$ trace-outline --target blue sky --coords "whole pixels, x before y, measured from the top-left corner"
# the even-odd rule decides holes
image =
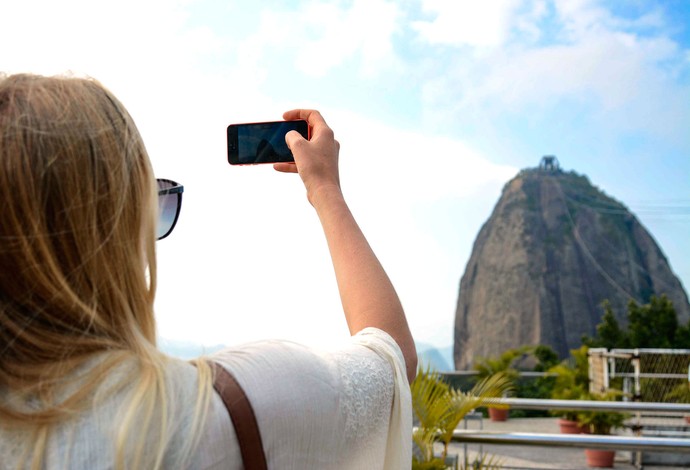
[[[346,333],[323,236],[298,179],[266,168],[231,168],[225,161],[225,127],[229,123],[279,119],[283,111],[295,107],[320,108],[341,142],[342,185],[353,211],[397,287],[418,342],[450,345],[458,286],[477,231],[490,214],[504,184],[522,168],[536,166],[543,154],[556,154],[563,168],[585,174],[602,190],[629,206],[660,244],[685,286],[690,286],[688,235],[690,226],[690,7],[685,1],[501,0],[479,2],[439,0],[272,1],[258,2],[209,0],[100,2],[83,0],[27,1],[0,5],[4,25],[0,33],[0,65],[6,72],[73,73],[97,78],[119,95],[138,123],[159,176],[180,180],[186,187],[183,211],[174,235],[159,245],[160,287],[156,305],[161,337],[207,344],[228,344],[268,337],[281,337],[318,345],[331,344]]]

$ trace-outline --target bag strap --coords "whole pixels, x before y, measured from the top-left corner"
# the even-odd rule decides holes
[[[219,394],[230,415],[237,437],[245,470],[267,470],[267,464],[260,434],[253,409],[244,391],[234,377],[221,365],[213,361],[208,361],[214,372],[214,388]]]

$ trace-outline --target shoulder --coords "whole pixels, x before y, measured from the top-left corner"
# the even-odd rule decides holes
[[[230,372],[241,385],[254,407],[258,417],[279,412],[284,418],[297,417],[303,410],[301,404],[306,401],[319,405],[321,411],[337,406],[339,383],[338,365],[328,354],[303,345],[287,341],[269,340],[245,344],[220,351],[209,357]]]
[[[404,360],[400,348],[388,334],[376,328],[366,328],[342,343],[328,349],[320,349],[285,340],[267,340],[254,342],[228,348],[207,357],[222,365],[235,374],[240,381],[251,387],[253,383],[269,374],[273,377],[280,377],[288,380],[298,374],[318,376],[319,380],[338,378],[343,368],[355,360],[373,367],[393,368],[400,365],[404,366]]]
[[[220,351],[209,357],[232,373],[251,399],[269,406],[277,402],[311,399],[326,401],[343,399],[343,392],[348,392],[351,387],[379,387],[378,391],[383,392],[392,389],[396,366],[404,365],[401,352],[392,338],[380,330],[368,328],[332,349],[319,349],[288,341],[272,340],[249,343]]]
[[[329,350],[316,349],[288,341],[261,341],[226,349],[208,357],[229,371],[242,386],[254,409],[269,463],[289,459],[295,464],[292,468],[307,468],[299,465],[313,465],[325,449],[329,449],[328,458],[343,463],[342,468],[351,468],[344,464],[358,450],[385,447],[396,384],[396,368],[402,360],[402,354],[393,340],[385,333],[375,330],[356,335],[340,347]],[[322,468],[332,468],[333,460]]]

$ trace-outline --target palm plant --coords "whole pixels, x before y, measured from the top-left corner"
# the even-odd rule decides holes
[[[678,384],[665,394],[663,398],[663,402],[678,403],[690,403],[690,383],[684,380]]]
[[[473,366],[477,374],[477,378],[481,380],[495,375],[500,373],[510,384],[512,389],[514,389],[519,378],[519,373],[516,367],[516,363],[534,351],[533,346],[521,346],[523,347],[506,350],[498,356],[492,357],[479,357]],[[491,406],[489,409],[489,415],[492,420],[504,421],[508,416],[508,409],[504,406]]]
[[[587,394],[589,386],[588,363],[588,349],[586,345],[580,348],[571,350],[571,358],[550,368],[547,372],[555,375],[555,381],[552,390],[551,398],[563,400],[575,400],[582,399]],[[566,410],[556,413],[564,419],[572,421],[577,421],[577,412],[573,410]]]
[[[515,382],[519,376],[519,372],[515,368],[515,362],[531,353],[535,349],[531,346],[523,346],[523,347],[506,350],[497,357],[482,357],[478,358],[474,365],[478,378],[482,379],[491,376],[495,374],[502,373]]]
[[[678,384],[665,394],[663,398],[663,402],[678,403],[690,403],[690,383],[684,380]],[[684,414],[684,419],[686,423],[690,423],[690,415]]]
[[[498,374],[483,379],[468,392],[463,392],[452,388],[442,380],[438,372],[432,371],[428,366],[425,371],[421,365],[411,387],[413,409],[418,425],[413,434],[413,441],[416,447],[413,463],[413,470],[427,470],[444,469],[449,445],[455,430],[462,419],[475,408],[496,402],[512,385],[510,380],[503,374]],[[444,445],[440,456],[434,455],[434,445],[438,441]],[[496,468],[490,459],[483,468]]]

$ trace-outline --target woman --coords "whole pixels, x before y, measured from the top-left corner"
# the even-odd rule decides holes
[[[332,258],[345,316],[352,338],[348,348],[324,353],[288,342],[266,341],[235,347],[190,363],[167,357],[156,349],[153,305],[156,286],[155,241],[171,232],[179,214],[182,187],[168,180],[155,180],[146,150],[131,117],[115,97],[93,79],[18,75],[0,77],[0,368],[0,452],[2,468],[242,468],[242,456],[233,424],[222,399],[212,386],[229,371],[252,404],[268,468],[405,468],[411,461],[411,418],[408,382],[415,376],[416,352],[398,297],[347,207],[340,189],[338,166],[339,144],[319,113],[308,109],[285,112],[284,119],[306,119],[313,130],[310,142],[293,132],[285,136],[296,162],[274,164],[276,171],[299,173],[323,227]]]

